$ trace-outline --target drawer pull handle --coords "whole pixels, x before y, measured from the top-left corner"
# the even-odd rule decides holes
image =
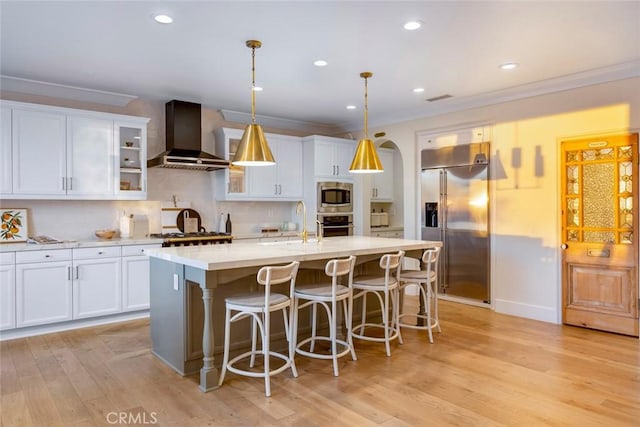
[[[44,258],[49,258],[52,256],[48,254],[44,256],[46,257]]]
[[[105,253],[103,251],[99,251],[98,254],[99,255],[101,255]]]

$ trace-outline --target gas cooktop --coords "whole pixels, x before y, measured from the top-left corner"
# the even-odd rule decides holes
[[[211,232],[195,232],[191,233],[161,233],[151,234],[150,237],[165,239],[162,244],[163,247],[176,246],[187,246],[204,245],[220,243],[231,243],[233,238],[231,234],[227,233]]]
[[[212,232],[194,232],[192,233],[161,233],[151,234],[150,237],[158,238],[171,239],[187,238],[202,237],[206,238],[207,237],[215,237],[219,236],[224,237],[228,237],[232,236],[228,233]]]

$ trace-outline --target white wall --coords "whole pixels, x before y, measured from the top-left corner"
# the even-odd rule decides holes
[[[602,84],[416,120],[372,130],[371,132],[386,131],[386,137],[394,141],[402,152],[405,190],[405,237],[419,238],[416,224],[419,172],[416,144],[416,132],[439,133],[445,129],[466,128],[471,123],[489,123],[493,125],[493,136],[491,140],[491,172],[494,177],[490,185],[490,224],[492,235],[492,258],[491,267],[492,303],[496,311],[556,323],[561,322],[560,240],[559,181],[559,141],[564,138],[640,129],[640,77]],[[519,167],[515,161],[519,151],[521,160]]]

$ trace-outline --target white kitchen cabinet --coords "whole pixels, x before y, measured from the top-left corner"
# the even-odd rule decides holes
[[[149,248],[160,247],[160,245],[133,245],[122,247],[122,310],[126,312],[145,309],[149,309],[150,299],[150,267],[149,257],[143,252]]]
[[[326,178],[344,180],[352,180],[353,178],[349,171],[349,169],[355,153],[356,145],[354,141],[350,140],[314,135],[303,139],[305,144],[312,144],[313,152],[314,177],[319,178]]]
[[[24,199],[146,199],[146,124],[149,119],[145,118],[9,101],[2,101],[2,149],[3,161],[2,182],[0,189],[3,198]],[[127,151],[121,157],[120,141]],[[130,140],[135,141],[130,148],[126,142]],[[8,147],[7,136],[11,142]],[[129,190],[121,191],[126,186]]]
[[[62,113],[43,109],[27,109],[13,108],[12,113],[12,138],[13,194],[39,196],[65,196],[68,184],[67,175],[67,138],[66,115]]]
[[[404,231],[402,230],[383,230],[377,231],[373,228],[370,235],[373,237],[394,238],[404,238]]]
[[[215,171],[216,177],[216,192],[215,197],[219,200],[248,200],[248,176],[251,168],[247,168],[240,166],[230,165],[229,168],[222,169]],[[215,132],[216,155],[228,160],[232,160],[239,146],[243,131],[242,129],[219,128]]]
[[[16,323],[15,308],[15,253],[11,252],[0,253],[0,330],[15,328]]]
[[[301,138],[271,135],[266,135],[277,165],[253,168],[249,177],[249,197],[256,199],[267,199],[296,201],[303,198],[303,148]]]
[[[85,248],[73,249],[73,318],[77,319],[117,313],[121,311],[122,304],[121,267],[121,252],[119,246],[107,247]]]
[[[68,195],[78,196],[80,198],[97,198],[113,196],[115,191],[113,155],[114,151],[114,133],[113,120],[93,117],[74,116],[67,116],[67,133],[66,190]]]
[[[147,188],[147,167],[146,163],[147,155],[147,131],[146,122],[140,122],[116,120],[114,123],[114,131],[115,147],[116,193],[118,199],[126,199],[145,200]]]
[[[73,316],[72,305],[72,259],[71,250],[65,249],[16,252],[16,327],[22,327],[71,320]]]
[[[301,199],[303,194],[303,147],[300,139],[295,137],[267,133],[265,136],[276,161],[276,165],[270,166],[248,167],[241,167],[232,165],[228,168],[216,171],[216,192],[215,196],[217,200],[233,200],[262,201],[269,200],[292,201]],[[243,133],[241,129],[220,128],[215,131],[216,141],[216,154],[228,160],[232,160],[239,145]]]
[[[377,148],[377,152],[384,169],[383,173],[378,173],[372,174],[372,178],[371,201],[379,201],[392,202],[394,198],[394,150],[381,148]]]
[[[13,168],[12,163],[12,143],[11,138],[12,126],[11,122],[12,112],[10,108],[3,105],[0,109],[0,167],[0,196],[9,195],[12,193],[13,184],[12,183],[12,172]]]

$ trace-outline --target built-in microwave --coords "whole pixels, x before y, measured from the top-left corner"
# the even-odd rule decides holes
[[[317,193],[318,197],[317,202],[317,212],[322,213],[353,212],[352,195],[353,197],[353,184],[340,182],[319,182],[317,185]]]

